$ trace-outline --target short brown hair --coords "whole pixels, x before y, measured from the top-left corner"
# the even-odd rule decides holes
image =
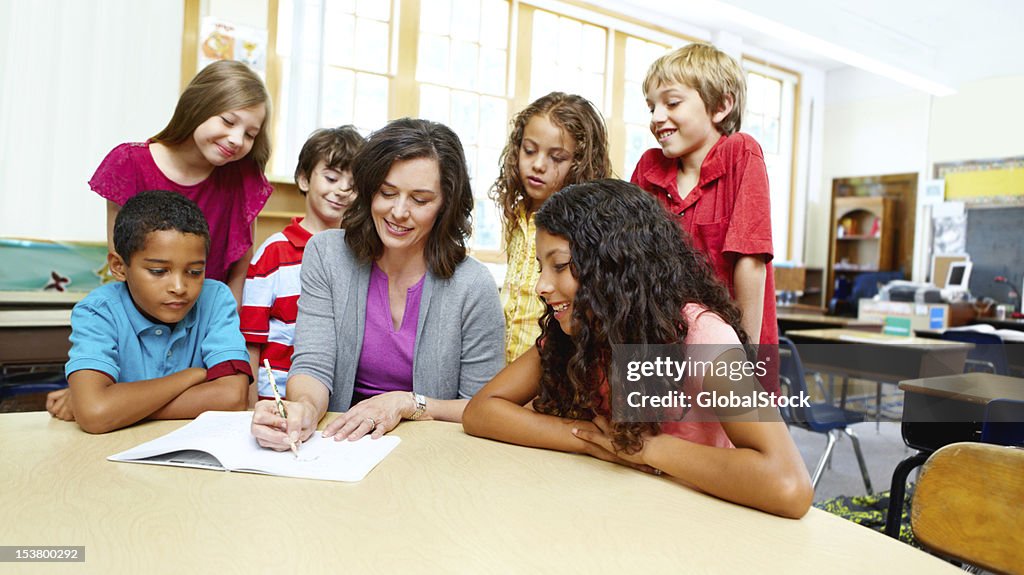
[[[733,107],[729,114],[715,126],[722,135],[729,135],[740,130],[745,103],[746,84],[744,72],[735,59],[710,44],[704,43],[693,43],[663,55],[653,62],[649,68],[642,86],[645,96],[651,88],[672,83],[685,85],[697,91],[704,103],[708,114],[712,116],[723,108],[727,99],[732,98]]]
[[[272,104],[268,91],[259,76],[244,64],[237,61],[224,60],[211,63],[194,77],[180,96],[173,115],[168,124],[151,140],[170,145],[180,144],[190,138],[197,127],[211,117],[225,112],[263,104],[265,108],[265,117],[248,156],[253,159],[262,172],[265,167],[271,152],[270,136],[267,127],[271,125]]]
[[[383,245],[373,221],[371,207],[374,198],[395,162],[429,157],[437,161],[440,177],[442,205],[426,243],[425,256],[427,266],[433,274],[443,279],[450,278],[467,253],[466,242],[472,231],[471,218],[474,203],[468,170],[462,145],[457,135],[445,125],[422,119],[402,118],[390,122],[384,127],[372,133],[353,162],[353,173],[357,194],[355,201],[345,214],[342,227],[346,230],[345,241],[360,261],[367,263],[379,259],[383,252]]]
[[[310,177],[318,162],[323,161],[326,167],[339,172],[352,169],[353,161],[365,142],[363,137],[353,125],[345,125],[339,127],[318,129],[311,134],[304,144],[299,154],[297,165],[294,174],[295,183],[299,184],[300,176]],[[305,196],[305,192],[300,188],[300,192]]]

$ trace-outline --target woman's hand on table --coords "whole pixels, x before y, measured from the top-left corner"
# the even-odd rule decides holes
[[[416,408],[415,400],[409,392],[393,391],[370,397],[357,404],[327,425],[323,433],[324,437],[333,437],[338,441],[345,439],[354,441],[368,434],[375,440],[396,427],[404,417],[413,413]]]
[[[280,451],[290,450],[290,442],[300,443],[308,439],[316,429],[316,409],[310,405],[303,402],[295,402],[283,401],[288,416],[287,420],[279,415],[275,400],[262,400],[255,403],[251,432],[260,446]]]

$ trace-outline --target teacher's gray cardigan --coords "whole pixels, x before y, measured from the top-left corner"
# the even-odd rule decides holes
[[[470,398],[504,367],[504,318],[495,282],[485,266],[468,256],[446,281],[427,271],[419,308],[413,364],[413,391],[435,399]],[[314,235],[305,247],[301,271],[301,290],[295,334],[293,360],[289,375],[306,374],[323,383],[330,392],[329,411],[342,412],[350,408],[365,329],[367,298],[371,265],[358,262],[346,243],[343,230],[329,230]]]

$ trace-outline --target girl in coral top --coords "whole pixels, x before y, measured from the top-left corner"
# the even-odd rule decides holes
[[[748,339],[740,324],[740,313],[708,263],[651,196],[634,185],[616,180],[598,180],[568,187],[550,197],[536,214],[536,250],[540,273],[535,292],[547,303],[540,342],[501,372],[470,401],[462,421],[467,433],[517,444],[585,454],[667,477],[677,482],[730,501],[786,517],[798,518],[807,513],[813,494],[806,467],[776,409],[772,406],[744,408],[699,405],[699,393],[729,398],[772,398],[750,375],[733,378],[755,359],[744,347]],[[612,361],[613,355],[636,350],[639,344],[665,346],[734,370],[729,372],[690,373],[672,392],[685,392],[691,403],[654,410],[633,407],[639,397],[626,401],[631,392],[648,393],[650,379],[633,384]]]
[[[254,220],[273,191],[262,171],[270,155],[270,142],[266,127],[270,124],[271,100],[262,80],[244,64],[236,61],[218,61],[207,66],[194,77],[180,97],[173,115],[165,128],[146,142],[124,143],[114,148],[104,159],[89,182],[91,189],[107,200],[107,237],[109,250],[113,253],[112,235],[113,223],[122,204],[143,190],[167,190],[182,194],[197,204],[208,221],[211,247],[206,266],[206,277],[227,283],[239,302],[252,249]]]

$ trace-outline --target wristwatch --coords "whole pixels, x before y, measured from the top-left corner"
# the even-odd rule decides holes
[[[407,418],[411,420],[417,420],[422,417],[426,410],[426,398],[424,395],[413,392],[411,393],[416,404],[416,410]]]

